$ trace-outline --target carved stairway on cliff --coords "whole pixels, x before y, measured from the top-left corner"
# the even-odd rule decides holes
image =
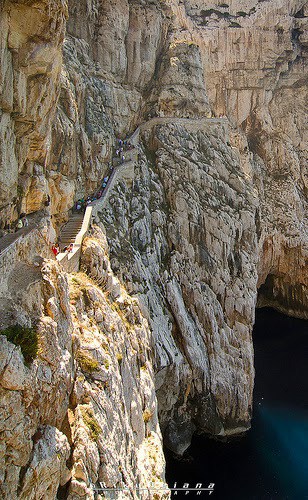
[[[125,176],[130,170],[130,177],[131,177],[138,154],[136,149],[125,151],[126,161],[115,166],[109,176],[107,184],[100,198],[90,203],[87,207],[84,214],[76,214],[72,215],[60,233],[59,239],[62,247],[67,246],[71,243],[74,243],[73,251],[68,253],[64,251],[57,255],[57,259],[62,265],[67,272],[76,272],[79,270],[81,250],[82,241],[88,232],[91,223],[92,217],[96,215],[103,207],[106,203],[113,188],[116,182],[120,176]],[[135,140],[138,136],[137,130],[131,138]],[[117,164],[119,159],[114,157],[113,163]]]
[[[97,214],[106,202],[119,176],[123,174],[123,178],[130,171],[130,178],[132,178],[132,174],[135,162],[137,158],[136,149],[125,152],[126,158],[125,162],[115,167],[111,173],[106,187],[101,198],[93,202],[88,206],[84,215],[76,214],[71,217],[60,233],[61,247],[68,245],[72,242],[74,243],[74,250],[71,254],[64,253],[58,254],[57,259],[68,272],[75,271],[79,269],[80,252],[82,241],[89,229],[92,216]],[[154,126],[167,123],[176,123],[191,127],[193,130],[197,130],[201,123],[207,124],[222,125],[227,131],[228,121],[225,117],[221,118],[214,118],[192,119],[169,117],[155,117],[140,124],[133,134],[128,139],[131,144],[137,145],[140,131],[145,131]],[[29,227],[21,229],[16,233],[11,233],[0,238],[0,256],[4,258],[7,251],[14,250],[14,248],[23,237],[31,237],[32,232],[37,230],[38,224],[41,218],[38,212],[33,215],[36,224],[32,224],[32,216],[28,216],[29,222]],[[49,243],[45,240],[45,245],[49,249],[49,253],[54,257],[49,247]],[[119,159],[114,157],[114,164],[118,165]],[[78,222],[73,220],[77,215],[81,218]]]
[[[59,241],[60,239],[61,246],[62,248],[69,245],[69,244],[74,242],[76,238],[77,235],[81,229],[84,217],[83,214],[74,214],[65,225],[61,231]]]

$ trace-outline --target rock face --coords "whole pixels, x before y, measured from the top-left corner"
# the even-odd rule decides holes
[[[168,490],[164,482],[164,460],[161,435],[158,420],[153,368],[153,357],[151,332],[146,320],[141,314],[138,300],[129,297],[111,271],[103,232],[98,229],[93,237],[85,242],[84,265],[89,274],[100,280],[102,288],[82,272],[69,277],[61,271],[57,263],[46,259],[41,265],[39,278],[27,287],[26,293],[18,295],[19,303],[23,308],[24,318],[17,319],[36,329],[39,341],[38,357],[29,365],[25,365],[20,348],[7,341],[5,335],[0,335],[1,437],[1,468],[0,489],[2,498],[55,498],[60,494],[70,499],[83,498],[94,498],[95,484],[109,488],[122,487],[130,491],[137,487],[146,488],[150,484],[163,490],[157,498],[168,498]],[[37,299],[30,308],[30,297]]]
[[[51,125],[58,96],[58,87],[62,62],[62,46],[67,15],[67,5],[65,1],[56,0],[30,1],[16,1],[2,0],[0,4],[1,20],[0,62],[1,66],[0,81],[1,144],[0,148],[1,178],[0,204],[3,222],[14,220],[20,212],[31,212],[41,209],[47,192],[46,165],[50,162],[48,157]]]
[[[67,294],[64,293],[67,286],[66,277],[59,272],[58,266],[47,260],[40,270],[41,278],[34,284],[27,284],[28,303],[25,294],[19,296],[19,305],[23,307],[24,316],[23,320],[29,326],[36,327],[39,337],[39,356],[31,366],[25,366],[20,348],[7,341],[5,336],[1,336],[1,461],[1,497],[6,498],[32,498],[43,496],[49,492],[51,499],[55,497],[59,483],[66,474],[66,461],[70,454],[70,449],[66,436],[60,431],[62,422],[67,411],[73,380],[72,325]],[[36,298],[36,303],[29,304],[31,296]]]
[[[74,327],[74,332],[79,342],[77,355],[78,365],[77,376],[72,396],[72,410],[68,412],[72,430],[72,439],[74,443],[72,477],[69,498],[75,498],[83,495],[92,498],[88,485],[98,481],[110,488],[117,486],[133,489],[138,487],[145,488],[150,483],[155,488],[164,488],[164,460],[161,444],[161,435],[158,422],[151,345],[151,334],[147,322],[141,314],[138,300],[130,298],[111,271],[108,254],[102,247],[105,241],[105,234],[98,227],[92,238],[88,238],[85,242],[83,264],[88,275],[99,281],[105,293],[84,274],[71,278],[70,294]],[[166,495],[162,494],[158,498],[168,497],[166,489]]]
[[[50,195],[51,201],[44,213],[43,237],[38,229],[0,255],[1,266],[5,271],[0,281],[1,329],[16,323],[37,328],[40,344],[39,355],[30,366],[25,365],[20,350],[1,335],[0,381],[2,394],[2,496],[6,498],[55,497],[57,493],[66,498],[93,498],[92,483],[133,488],[135,484],[164,487],[163,435],[166,445],[180,455],[186,449],[195,430],[221,436],[242,433],[250,424],[254,372],[252,334],[255,307],[270,305],[290,315],[308,318],[307,233],[307,7],[304,0],[241,1],[231,0],[227,3],[196,0],[78,0],[0,1],[1,16],[0,75],[0,191],[1,229],[24,212],[38,212]],[[97,216],[91,237],[83,243],[82,273],[68,277],[51,258],[44,237],[55,234],[76,198],[92,193],[102,180],[118,136],[130,135],[136,128],[139,157],[132,175],[117,183],[105,209]]]
[[[180,119],[170,122],[157,118],[154,125],[141,131],[144,144],[152,144],[152,149],[145,147],[140,154],[139,168],[135,173],[133,190],[121,183],[115,196],[110,199],[110,210],[102,214],[111,246],[112,266],[121,276],[121,281],[129,284],[129,290],[138,296],[143,304],[154,334],[156,353],[156,380],[161,424],[168,445],[178,453],[184,452],[196,428],[215,434],[222,435],[241,432],[249,424],[253,375],[253,359],[251,333],[256,296],[257,266],[256,210],[258,206],[258,198],[251,179],[246,176],[237,152],[229,144],[228,122],[202,121]]]

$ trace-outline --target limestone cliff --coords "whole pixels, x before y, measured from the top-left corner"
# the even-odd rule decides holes
[[[0,98],[1,138],[0,142],[1,174],[0,185],[1,227],[17,217],[20,212],[32,212],[40,209],[46,199],[47,187],[47,173],[49,162],[51,124],[55,113],[62,62],[62,46],[67,15],[67,3],[59,0],[36,2],[0,0],[0,29],[1,33],[0,52]]]
[[[1,0],[0,143],[1,172],[0,185],[1,229],[15,221],[20,213],[41,211],[49,194],[51,201],[35,234],[31,232],[0,256],[4,272],[1,284],[1,329],[17,323],[37,329],[40,349],[32,365],[25,366],[19,349],[2,337],[1,362],[3,457],[2,495],[7,498],[47,497],[92,498],[91,483],[133,487],[135,483],[164,485],[162,442],[177,453],[185,451],[195,430],[221,436],[242,433],[250,424],[254,373],[252,334],[255,306],[271,305],[293,316],[307,318],[307,121],[307,6],[303,0],[241,1],[231,0],[227,3],[193,0],[38,0]],[[44,238],[53,238],[77,198],[93,192],[104,175],[118,136],[130,135],[136,129],[139,157],[130,176],[117,183],[83,247],[82,273],[67,276],[52,259]]]
[[[1,282],[1,294],[12,296],[10,315],[17,321],[36,330],[38,337],[38,353],[33,362],[25,364],[25,359],[19,347],[15,346],[2,334],[0,355],[1,377],[1,474],[0,485],[1,497],[9,499],[18,498],[94,498],[95,486],[126,488],[126,497],[136,498],[135,487],[145,488],[152,484],[154,488],[164,488],[164,459],[158,422],[153,367],[152,339],[148,323],[141,313],[138,300],[129,297],[110,269],[105,237],[102,231],[97,229],[95,234],[84,243],[84,266],[93,276],[95,268],[99,273],[100,286],[83,273],[67,276],[49,256],[47,245],[40,238],[37,245],[23,243],[19,251],[23,265],[6,262],[11,274]],[[48,258],[37,261],[44,247]],[[2,317],[2,329],[12,319]],[[167,491],[160,494],[158,498],[167,498]]]
[[[59,111],[52,150],[56,152],[50,178],[54,212],[58,213],[72,205],[72,196],[88,192],[104,169],[103,162],[108,159],[115,134],[131,131],[139,124],[156,116],[195,118],[226,115],[232,127],[230,144],[238,150],[242,167],[258,191],[259,207],[257,214],[259,233],[258,272],[259,286],[264,283],[259,304],[271,303],[285,311],[306,317],[307,302],[307,274],[305,263],[307,255],[307,232],[303,222],[306,210],[307,184],[306,157],[307,143],[305,119],[307,108],[307,7],[303,1],[246,2],[217,5],[209,2],[155,2],[126,2],[72,2],[65,46],[65,74],[60,99]]]

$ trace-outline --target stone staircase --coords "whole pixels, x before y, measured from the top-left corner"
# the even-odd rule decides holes
[[[84,217],[83,213],[78,213],[72,215],[68,221],[60,231],[59,240],[60,246],[62,250],[66,245],[67,247],[70,243],[74,243],[77,235],[81,229],[83,222]]]
[[[121,164],[119,157],[113,158],[112,163],[114,168],[110,175],[107,185],[100,199],[93,201],[86,209],[84,214],[73,214],[60,232],[60,245],[62,249],[72,243],[74,243],[74,249],[72,253],[68,254],[65,252],[60,253],[57,258],[68,272],[79,270],[79,265],[80,251],[83,238],[87,233],[90,226],[92,216],[95,216],[103,207],[106,203],[119,177],[121,177],[131,182],[134,176],[134,166],[138,159],[138,150],[136,148],[130,151],[125,151],[125,162]],[[228,121],[225,117],[221,118],[186,119],[182,118],[165,117],[155,117],[145,122],[140,124],[128,140],[134,146],[138,146],[140,132],[145,131],[156,125],[167,123],[178,123],[190,127],[193,131],[198,130],[201,124],[209,125],[211,124],[223,126],[227,132]],[[39,223],[42,217],[41,212],[37,212],[32,216],[28,216],[29,222],[29,226],[20,230],[16,233],[10,233],[0,238],[0,264],[6,253],[14,251],[14,248],[22,238],[26,237],[34,231],[38,230]],[[48,247],[51,255],[53,256],[49,246]],[[41,235],[45,241],[46,236]]]
[[[62,251],[58,254],[57,259],[61,263],[63,268],[68,272],[75,272],[79,270],[79,265],[82,241],[88,232],[92,219],[103,207],[106,203],[119,177],[123,177],[130,180],[134,174],[134,165],[138,158],[138,150],[135,148],[129,151],[125,151],[125,161],[121,162],[117,157],[113,158],[113,169],[109,174],[109,178],[101,197],[88,205],[84,213],[80,214],[73,214],[60,232],[59,239],[59,243]],[[67,253],[62,250],[71,243],[75,244],[71,253]]]

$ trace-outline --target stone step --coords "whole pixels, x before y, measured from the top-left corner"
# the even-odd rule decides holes
[[[78,229],[74,231],[65,231],[60,233],[62,237],[66,237],[65,236],[69,237],[73,235],[75,235],[81,230],[79,229]]]
[[[103,206],[118,179],[119,175],[128,167],[136,161],[138,154],[137,148],[126,152],[125,162],[122,163],[119,157],[113,158],[114,169],[109,174],[109,178],[106,186],[103,191],[101,198],[92,202],[93,212]],[[70,244],[75,242],[76,237],[82,226],[84,217],[84,213],[74,213],[65,225],[60,232],[59,241],[61,248],[62,249]]]
[[[74,242],[76,238],[77,235],[81,229],[83,223],[83,219],[84,215],[82,214],[73,214],[66,224],[65,225],[60,232],[59,239],[60,244],[62,248],[69,245],[69,244]]]
[[[73,226],[71,226],[66,228],[61,231],[62,234],[66,232],[73,232],[77,229],[82,227],[82,224],[78,225],[80,224]]]

